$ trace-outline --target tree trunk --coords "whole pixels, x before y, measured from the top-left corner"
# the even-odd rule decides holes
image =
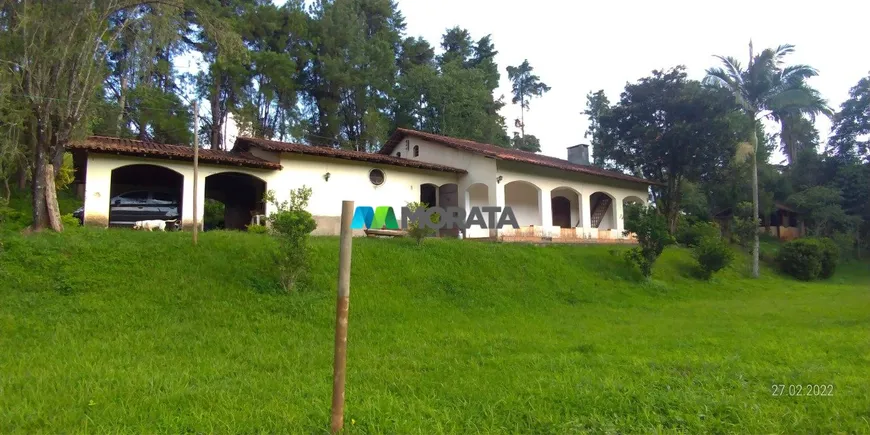
[[[8,203],[11,197],[11,189],[10,187],[8,178],[4,178],[5,194],[5,199],[6,203]]]
[[[215,82],[212,92],[210,104],[211,110],[212,122],[210,128],[210,140],[212,149],[221,149],[222,145],[222,138],[223,118],[220,107],[220,101],[221,87],[219,82],[220,78],[220,74],[216,74],[213,78]]]
[[[749,115],[752,116],[752,130],[751,139],[753,148],[752,159],[752,184],[753,206],[753,218],[756,223],[759,215],[759,197],[758,176],[757,161],[758,139],[754,113]],[[759,252],[760,246],[758,230],[756,227],[753,236],[752,263],[752,278],[758,278],[760,274],[759,269]]]
[[[37,142],[35,150],[32,171],[32,184],[31,182],[33,220],[31,229],[34,231],[40,231],[48,225],[48,219],[46,206],[45,185],[45,173],[47,169],[46,158],[43,145]]]
[[[124,129],[125,109],[127,89],[128,86],[126,73],[122,70],[120,81],[120,88],[119,97],[118,101],[120,109],[117,120],[116,127],[116,136],[121,137]]]
[[[45,200],[49,224],[54,231],[59,232],[63,232],[63,227],[60,215],[55,186],[53,165],[49,164],[46,169],[45,174]]]

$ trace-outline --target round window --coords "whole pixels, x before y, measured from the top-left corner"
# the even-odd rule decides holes
[[[383,171],[379,169],[372,169],[369,174],[369,178],[372,184],[377,186],[383,184],[385,180],[385,175]]]

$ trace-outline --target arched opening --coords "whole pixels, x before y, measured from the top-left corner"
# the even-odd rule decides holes
[[[540,211],[540,189],[535,185],[531,183],[523,181],[514,181],[506,184],[504,188],[505,194],[505,205],[511,208],[519,226],[526,227],[534,225],[537,226],[542,226],[542,219]]]
[[[466,210],[469,214],[472,207],[484,207],[488,205],[489,201],[489,188],[486,184],[478,183],[476,184],[470,185],[466,191]],[[489,237],[489,229],[484,228],[479,225],[473,225],[467,228],[465,236],[470,238]]]
[[[614,198],[609,194],[602,192],[595,192],[590,197],[591,223],[593,228],[597,228],[603,230],[616,229],[617,225]]]
[[[254,216],[265,214],[265,205],[263,198],[266,188],[266,182],[250,174],[231,172],[224,172],[206,177],[205,181],[206,215],[203,220],[205,230],[225,228],[226,229],[244,230]],[[217,203],[223,204],[222,210]]]
[[[573,189],[566,187],[559,187],[551,191],[552,225],[562,228],[573,228],[581,225],[579,208],[580,196],[578,192]]]
[[[420,186],[420,202],[425,204],[429,207],[433,207],[437,205],[438,192],[438,188],[436,185],[427,183]]]
[[[109,214],[109,226],[133,226],[137,221],[150,220],[162,220],[179,222],[182,215],[183,181],[183,175],[173,170],[150,164],[137,164],[120,167],[111,171]],[[175,225],[168,225],[167,228],[175,228]]]
[[[623,199],[623,205],[635,204],[640,205],[644,205],[645,201],[640,198],[636,196],[628,196]]]
[[[438,207],[445,209],[449,207],[458,207],[459,205],[458,185],[454,183],[449,183],[440,186],[438,189]],[[456,225],[449,228],[446,227],[441,229],[439,233],[441,237],[458,237],[459,229]]]

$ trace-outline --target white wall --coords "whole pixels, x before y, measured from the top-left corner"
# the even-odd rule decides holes
[[[511,207],[513,213],[520,227],[537,226],[542,226],[542,217],[540,211],[541,204],[540,201],[541,194],[538,188],[531,184],[521,181],[516,181],[505,184],[504,195],[505,200],[504,205]],[[550,195],[547,195],[548,200]]]
[[[167,168],[179,173],[183,176],[182,217],[182,226],[189,227],[193,222],[193,167],[192,162],[184,161],[177,161],[105,154],[89,153],[87,160],[86,173],[86,182],[84,206],[85,210],[85,223],[91,225],[108,225],[111,191],[111,178],[112,170],[125,166],[139,164],[147,164]],[[232,166],[221,166],[209,164],[200,164],[198,170],[197,203],[199,223],[201,227],[204,208],[205,194],[205,178],[211,175],[228,172],[244,173],[261,179],[266,182],[266,188],[270,189],[280,171]]]
[[[548,205],[541,210],[544,233],[555,236],[559,233],[559,227],[552,227],[552,217],[550,199],[553,189],[564,188],[569,188],[579,193],[582,211],[583,233],[592,235],[597,234],[591,227],[589,209],[589,197],[592,193],[600,191],[608,193],[615,198],[613,207],[617,217],[614,229],[621,233],[623,229],[623,197],[636,197],[644,200],[648,197],[647,186],[639,183],[627,182],[601,177],[541,167],[536,165],[514,162],[498,161],[497,175],[503,177],[497,188],[500,205],[504,205],[505,185],[513,181],[524,181],[529,182],[540,188]],[[572,211],[572,220],[576,218]]]
[[[426,183],[441,185],[457,182],[457,174],[453,173],[424,170],[364,162],[319,157],[288,153],[282,153],[281,158],[282,169],[281,176],[276,178],[269,188],[274,191],[279,202],[288,199],[290,191],[305,185],[312,188],[312,195],[308,209],[316,218],[319,228],[314,233],[319,235],[338,234],[340,227],[341,204],[343,200],[354,200],[356,206],[390,206],[394,209],[397,219],[401,219],[401,208],[408,203],[420,200],[420,185]],[[369,179],[369,171],[375,168],[381,169],[385,175],[384,184],[377,186],[373,185]],[[328,171],[330,175],[328,181],[323,177]]]

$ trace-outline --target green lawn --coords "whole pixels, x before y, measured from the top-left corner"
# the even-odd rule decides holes
[[[674,432],[807,433],[870,433],[870,268],[865,264],[846,265],[829,282],[801,283],[766,270],[760,280],[744,279],[742,267],[724,272],[708,284],[693,279],[690,253],[668,248],[656,269],[653,281],[644,284],[609,247],[502,245],[463,241],[431,240],[421,249],[404,240],[355,239],[354,244],[347,393],[347,428],[354,433],[631,433]],[[77,229],[61,235],[3,236],[0,257],[0,433],[117,432],[319,433],[328,430],[338,239],[314,238],[313,270],[303,289],[290,295],[279,291],[267,256],[272,243],[268,236],[227,232],[204,233],[198,248],[191,247],[190,234]],[[833,397],[788,397],[788,385],[834,385]],[[787,385],[784,396],[772,396],[773,384]]]

